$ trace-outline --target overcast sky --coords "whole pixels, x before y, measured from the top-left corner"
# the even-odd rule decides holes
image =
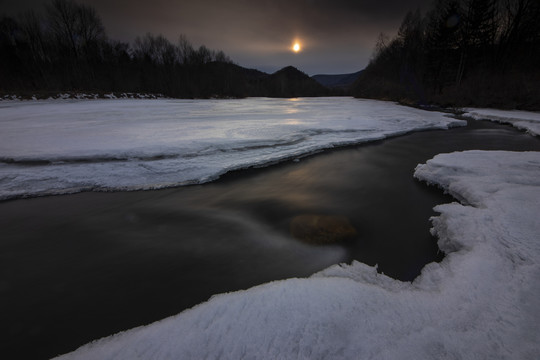
[[[258,69],[267,72],[273,72],[290,64],[311,75],[348,73],[360,70],[367,65],[379,33],[394,35],[407,11],[419,9],[425,12],[433,0],[221,0],[78,0],[94,7],[102,19],[108,35],[112,39],[132,42],[136,36],[150,32],[154,34],[162,34],[174,43],[182,33],[197,47],[203,44],[214,50],[222,50],[241,66]],[[12,16],[27,9],[41,10],[46,0],[0,0],[0,15],[5,14]],[[296,39],[302,46],[302,51],[293,54],[291,47]]]

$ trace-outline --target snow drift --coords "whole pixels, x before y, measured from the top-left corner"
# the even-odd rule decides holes
[[[477,108],[465,108],[463,116],[470,117],[477,120],[488,120],[510,124],[518,129],[525,130],[533,135],[540,135],[540,113],[527,111],[511,110],[485,109]]]

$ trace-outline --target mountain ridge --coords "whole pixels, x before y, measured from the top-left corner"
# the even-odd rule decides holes
[[[341,74],[317,74],[310,77],[322,85],[330,89],[337,88],[347,88],[354,84],[364,70],[361,70],[353,73]]]

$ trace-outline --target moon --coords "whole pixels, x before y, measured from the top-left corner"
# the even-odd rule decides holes
[[[292,50],[296,53],[300,51],[301,49],[301,45],[297,42],[296,41],[292,47]]]

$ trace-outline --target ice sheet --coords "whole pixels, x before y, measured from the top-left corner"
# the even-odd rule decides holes
[[[489,120],[504,123],[508,123],[519,129],[525,130],[534,135],[540,135],[540,113],[538,112],[511,110],[485,109],[477,108],[464,108],[463,111],[466,112],[462,115],[479,120]]]
[[[443,129],[463,123],[438,112],[429,112],[402,106],[389,102],[348,98],[317,98],[283,99],[254,98],[238,100],[174,100],[166,99],[146,100],[136,99],[88,100],[4,101],[0,102],[0,200],[17,197],[76,192],[84,190],[120,190],[151,189],[210,181],[231,170],[262,165],[294,158],[326,148],[375,140],[423,129]]]
[[[413,283],[403,283],[377,273],[375,268],[356,262],[351,265],[335,265],[307,279],[292,279],[274,282],[243,291],[215,296],[207,302],[170,318],[96,341],[60,358],[67,359],[406,359],[536,359],[540,351],[540,264],[540,221],[540,152],[467,151],[440,155],[415,169],[415,177],[441,187],[463,202],[437,206],[440,215],[433,219],[433,231],[439,238],[439,246],[448,254],[442,262],[429,264]]]

